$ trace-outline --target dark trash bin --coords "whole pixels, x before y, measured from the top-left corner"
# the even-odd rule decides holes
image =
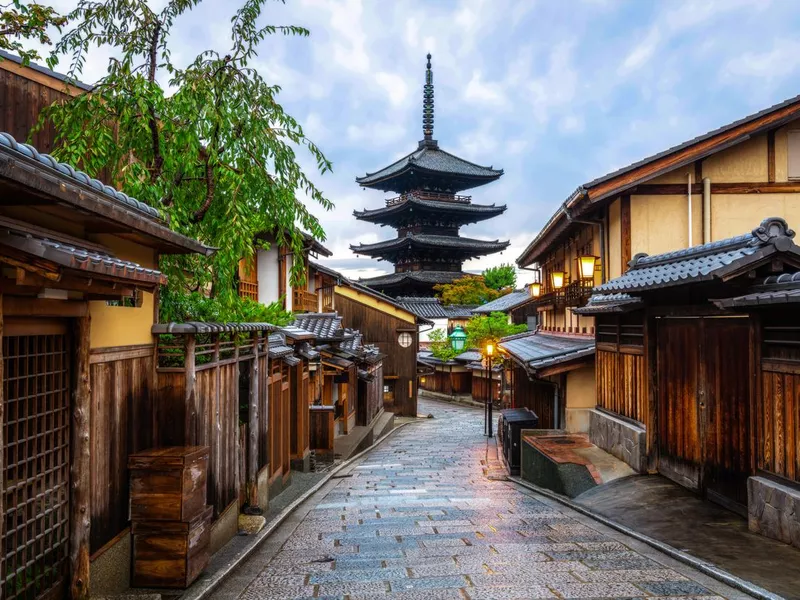
[[[501,411],[503,447],[503,453],[511,475],[519,475],[521,462],[521,431],[524,429],[534,429],[538,427],[538,417],[532,410],[525,408],[517,408],[515,409],[508,409]]]

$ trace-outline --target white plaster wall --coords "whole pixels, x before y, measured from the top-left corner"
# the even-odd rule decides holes
[[[258,296],[259,302],[263,304],[269,304],[279,299],[279,288],[278,283],[279,277],[278,254],[278,249],[275,245],[267,250],[259,250],[257,260],[257,276],[259,285]]]
[[[425,325],[420,327],[419,339],[420,343],[424,343],[429,342],[429,333],[434,330],[441,329],[447,332],[448,319],[444,318],[439,319],[430,319],[434,322],[434,326],[431,329],[430,326]]]

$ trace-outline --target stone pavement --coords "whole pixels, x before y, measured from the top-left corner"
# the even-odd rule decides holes
[[[702,599],[747,597],[656,551],[549,500],[505,481],[489,480],[483,470],[494,449],[482,435],[482,411],[428,401],[419,407],[422,414],[433,413],[437,418],[408,425],[308,501],[312,504],[280,528],[273,537],[211,596],[215,599],[366,598],[392,597],[409,599],[616,598],[668,597]]]

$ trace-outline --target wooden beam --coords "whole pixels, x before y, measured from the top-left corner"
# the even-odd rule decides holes
[[[694,163],[694,180],[699,183],[702,182],[703,177],[702,170],[702,165],[703,161],[699,160]]]
[[[73,322],[73,334],[76,348],[75,359],[75,385],[73,395],[71,427],[71,451],[72,459],[70,481],[70,543],[69,547],[70,569],[70,586],[69,599],[74,600],[87,600],[89,596],[89,580],[90,558],[89,546],[91,519],[90,489],[91,485],[90,438],[91,395],[90,390],[90,316],[77,318]]]
[[[711,183],[711,193],[730,194],[743,194],[800,193],[800,182],[749,182]],[[631,189],[630,194],[635,195],[676,195],[685,196],[687,192],[687,186],[683,184],[642,184]],[[702,194],[702,183],[692,185],[692,194]]]
[[[82,317],[88,315],[88,304],[84,302],[33,298],[2,295],[3,313],[6,317],[17,316],[30,316],[43,317],[47,316],[58,317]]]
[[[6,521],[4,507],[4,502],[5,492],[2,488],[6,466],[4,462],[5,451],[4,428],[4,415],[5,399],[3,394],[4,384],[4,360],[2,348],[2,343],[4,334],[3,331],[3,313],[2,313],[3,301],[2,295],[0,295],[0,540],[4,540],[4,526]]]
[[[623,195],[620,201],[621,243],[621,273],[625,273],[628,268],[628,264],[632,258],[631,237],[631,214],[630,195]]]
[[[590,201],[596,202],[619,193],[625,189],[691,162],[695,161],[745,140],[751,136],[769,128],[775,128],[795,118],[800,112],[800,102],[796,102],[752,120],[670,153],[662,157],[651,160],[636,168],[613,177],[588,190]],[[687,189],[683,185],[684,193]]]
[[[191,334],[185,335],[184,350],[185,402],[185,420],[184,445],[203,445],[199,436],[200,422],[199,408],[195,391],[196,373],[196,362],[195,358],[196,342],[195,336]]]
[[[768,173],[768,182],[773,183],[776,181],[776,176],[775,169],[776,171],[775,156],[775,130],[773,129],[767,133],[767,151]]]
[[[247,479],[247,502],[251,508],[260,507],[257,482],[258,474],[258,444],[260,423],[259,406],[259,358],[258,347],[260,332],[256,331],[251,334],[253,345],[253,360],[250,375],[248,426]]]

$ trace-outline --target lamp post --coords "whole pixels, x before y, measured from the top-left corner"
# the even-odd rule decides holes
[[[493,383],[492,372],[492,359],[494,347],[493,343],[489,342],[486,346],[485,350],[487,365],[489,383],[488,388],[488,399],[485,410],[485,431],[488,438],[493,437],[492,392]]]
[[[466,343],[467,338],[467,334],[460,325],[457,325],[449,336],[449,339],[452,349],[460,352],[464,350]]]

